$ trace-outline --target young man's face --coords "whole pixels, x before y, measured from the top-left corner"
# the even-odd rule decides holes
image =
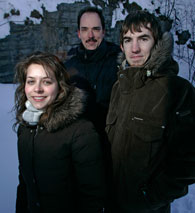
[[[101,21],[98,14],[94,12],[86,12],[81,16],[80,23],[80,29],[78,29],[78,37],[80,38],[83,45],[86,49],[91,50],[95,50],[101,43],[105,33],[102,27]]]
[[[152,32],[144,27],[141,27],[141,32],[135,32],[131,33],[130,29],[123,37],[123,43],[121,46],[121,48],[125,55],[126,59],[130,66],[135,67],[139,67],[145,64],[145,63],[149,57],[152,49],[155,43],[154,36],[153,38]]]

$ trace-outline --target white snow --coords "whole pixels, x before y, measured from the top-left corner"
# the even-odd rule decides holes
[[[17,180],[18,172],[18,168],[17,147],[17,143],[16,134],[12,130],[13,118],[13,114],[11,112],[13,105],[14,97],[14,89],[13,85],[4,84],[0,84],[0,101],[1,99],[0,108],[0,139],[1,137],[0,144],[0,166],[1,170],[0,179],[0,213],[13,213],[15,208],[16,191],[16,187],[18,183],[18,178]]]
[[[42,6],[43,4],[46,9],[46,10],[51,12],[53,11],[57,11],[56,6],[61,3],[72,3],[76,1],[74,0],[57,0],[53,1],[47,0],[0,0],[0,39],[5,37],[10,34],[9,33],[10,29],[9,22],[13,21],[18,24],[23,24],[26,17],[29,17],[36,24],[40,23],[40,20],[33,18],[30,17],[30,14],[32,10],[36,9],[41,15],[42,13]],[[123,15],[121,12],[121,8],[123,8],[122,4],[123,3],[119,2],[119,8],[117,8],[114,12],[113,20],[112,24],[113,28],[117,20],[123,20],[126,15],[127,14]],[[150,6],[150,1],[148,0],[134,0],[143,8],[151,7]],[[20,16],[14,15],[14,16],[10,14],[11,9],[19,10],[20,12]],[[4,16],[5,13],[9,13],[10,15],[9,17],[5,19]],[[92,0],[89,0],[90,3],[91,1],[91,5],[93,5]],[[84,1],[85,0],[80,0],[80,2]]]
[[[37,24],[40,23],[40,20],[33,18],[30,17],[31,11],[35,9],[36,10],[41,14],[43,13],[42,8],[41,8],[43,4],[46,9],[48,12],[57,11],[56,6],[61,3],[72,3],[76,1],[74,0],[65,0],[67,1],[61,0],[57,0],[53,1],[47,0],[1,0],[0,3],[0,38],[3,38],[9,35],[10,28],[9,23],[10,21],[14,21],[14,22],[19,24],[23,24],[26,17],[29,17],[33,22]],[[11,15],[10,10],[11,12],[11,9],[19,10],[20,11],[20,15],[19,16],[15,15]],[[10,15],[9,17],[5,19],[4,16],[5,13],[9,13]]]

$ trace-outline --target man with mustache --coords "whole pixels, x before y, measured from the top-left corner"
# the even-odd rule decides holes
[[[88,95],[88,106],[86,110],[87,115],[94,124],[96,128],[101,135],[104,135],[105,123],[109,102],[112,87],[114,83],[117,79],[117,56],[121,49],[116,44],[109,42],[104,39],[105,33],[105,21],[101,10],[95,7],[87,7],[82,9],[79,13],[77,18],[78,30],[77,32],[81,42],[79,46],[68,51],[73,54],[69,58],[65,63],[65,65],[71,77],[71,81],[78,87],[87,91]]]
[[[120,51],[121,53],[120,47],[113,43],[109,42],[104,39],[105,33],[105,21],[101,10],[95,7],[86,7],[79,12],[77,19],[78,29],[77,33],[81,41],[80,45],[76,48],[69,51],[73,53],[70,59],[65,62],[65,65],[70,75],[70,79],[73,84],[79,88],[83,89],[87,92],[88,96],[87,100],[86,115],[93,123],[101,138],[103,150],[103,154],[105,158],[105,167],[107,180],[107,184],[109,189],[112,171],[111,160],[110,145],[107,140],[105,132],[105,127],[106,119],[112,87],[114,83],[117,79],[117,57]],[[109,193],[112,190],[108,189]]]
[[[163,33],[161,29],[162,23],[152,14],[146,11],[131,11],[124,21],[121,29],[120,38],[120,45],[123,52],[121,56],[121,63],[118,74],[118,79],[112,88],[111,100],[106,125],[106,129],[111,146],[113,165],[113,179],[114,197],[112,213],[170,213],[170,203],[175,199],[183,196],[188,193],[188,185],[195,182],[195,145],[194,141],[195,119],[195,88],[186,80],[177,76],[179,69],[177,62],[172,58],[173,46],[173,42],[172,35],[168,32]]]

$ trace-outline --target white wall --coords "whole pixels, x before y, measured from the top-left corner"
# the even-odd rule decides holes
[[[12,130],[12,126],[13,122],[12,121],[13,117],[11,112],[10,112],[13,106],[13,102],[14,98],[13,95],[14,91],[13,89],[13,85],[4,85],[0,84],[0,213],[13,213],[15,208],[16,186],[17,188],[18,180],[17,178],[18,172],[17,146],[16,134]]]

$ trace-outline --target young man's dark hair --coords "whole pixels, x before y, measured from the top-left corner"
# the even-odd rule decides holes
[[[120,35],[120,44],[124,43],[123,42],[123,37],[130,29],[131,33],[135,32],[139,32],[141,31],[140,27],[144,27],[152,32],[155,42],[156,42],[160,39],[161,39],[162,34],[161,29],[159,22],[155,16],[146,11],[142,11],[136,10],[128,14],[128,16],[126,17],[124,22],[121,28]]]
[[[81,16],[85,13],[97,13],[101,21],[103,31],[104,29],[105,31],[105,21],[104,17],[102,13],[102,10],[101,10],[96,7],[86,7],[82,9],[79,13],[77,19],[77,25],[79,30],[80,28],[80,22]]]

